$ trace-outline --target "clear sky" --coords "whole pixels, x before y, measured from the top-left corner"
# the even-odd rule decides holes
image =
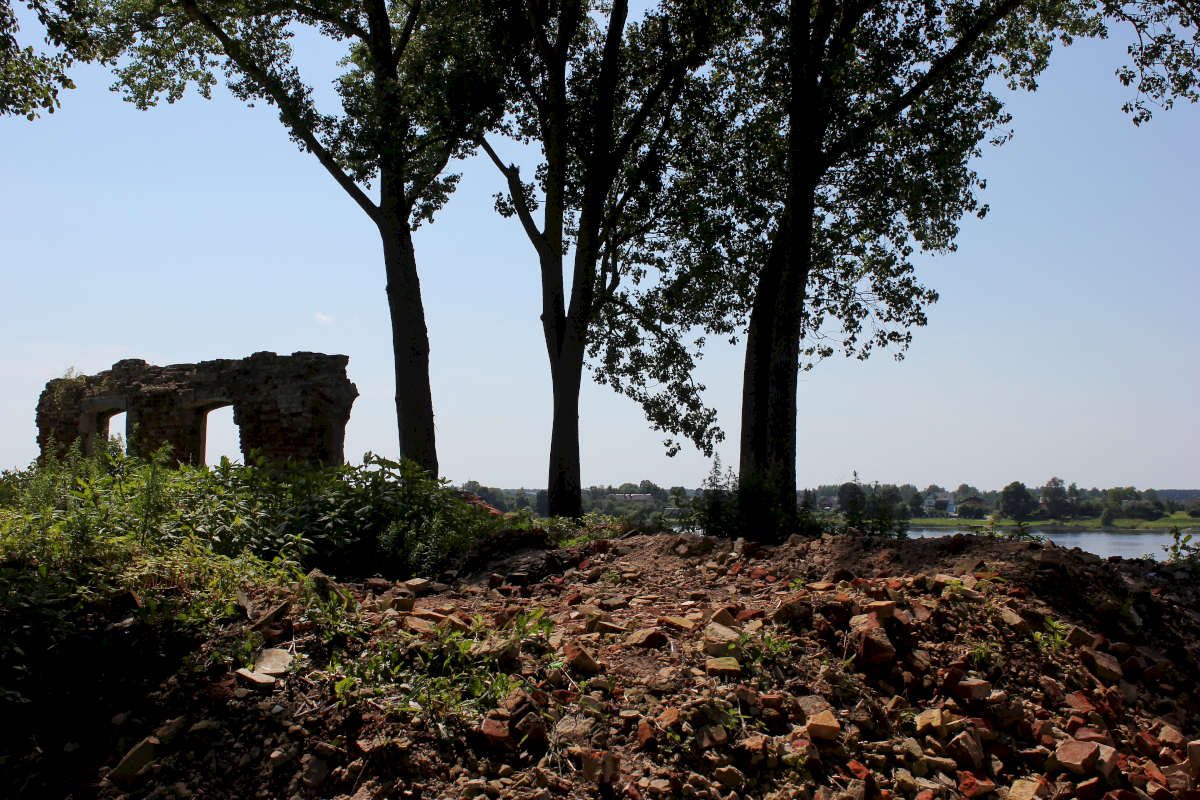
[[[1124,30],[1107,42],[1081,42],[1057,53],[1036,94],[1005,92],[1017,137],[1000,149],[988,149],[979,165],[992,211],[984,221],[966,220],[956,254],[918,262],[919,277],[942,295],[903,363],[881,354],[864,363],[837,356],[801,378],[799,482],[805,485],[846,480],[855,469],[864,480],[997,488],[1015,479],[1038,486],[1054,475],[1087,486],[1200,488],[1200,107],[1181,106],[1136,129],[1119,108],[1129,95],[1112,74],[1124,61]],[[140,112],[107,90],[111,76],[97,68],[81,70],[60,111],[36,121],[0,120],[0,467],[25,465],[36,455],[34,409],[41,387],[70,366],[92,374],[125,357],[165,364],[303,350],[349,354],[349,373],[360,392],[347,431],[347,455],[397,454],[389,328],[379,237],[365,216],[311,157],[296,151],[270,107],[246,108],[220,89],[209,102],[192,93],[176,105]],[[430,337],[439,458],[444,476],[502,487],[545,486],[550,416],[548,365],[541,339],[537,261],[515,220],[502,219],[491,208],[502,183],[490,163],[476,157],[462,164],[462,188],[416,242]],[[710,463],[691,448],[670,460],[635,404],[585,381],[581,422],[584,484],[652,480],[663,485],[699,485]],[[725,462],[736,464],[742,347],[715,345],[700,370],[728,439],[719,449]],[[227,408],[210,420],[209,459],[239,452]],[[301,55],[319,66],[318,98],[328,103],[335,49],[303,40]],[[510,147],[503,151],[531,165],[531,155]]]

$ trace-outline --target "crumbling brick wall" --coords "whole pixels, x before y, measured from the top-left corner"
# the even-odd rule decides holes
[[[84,451],[89,453],[97,440],[107,437],[110,417],[125,411],[131,451],[144,456],[169,442],[174,463],[200,464],[204,462],[206,418],[210,410],[232,404],[244,456],[257,449],[272,460],[290,459],[328,464],[343,462],[345,429],[357,391],[346,375],[347,356],[300,352],[287,356],[264,351],[240,360],[227,359],[159,367],[138,359],[123,360],[101,374],[49,380],[37,406],[38,443],[44,458],[52,445],[60,451],[80,439]]]

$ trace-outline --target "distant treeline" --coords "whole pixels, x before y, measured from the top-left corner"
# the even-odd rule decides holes
[[[1054,476],[1044,486],[1028,488],[1021,482],[1013,482],[1001,490],[983,490],[965,483],[952,490],[932,483],[921,491],[914,484],[884,484],[875,486],[873,491],[890,493],[907,506],[912,517],[936,517],[950,515],[946,502],[938,502],[931,511],[924,502],[929,496],[949,495],[954,497],[956,516],[963,518],[983,519],[997,513],[1004,518],[1023,520],[1099,518],[1104,523],[1119,518],[1152,520],[1183,511],[1194,517],[1200,517],[1200,490],[1152,489],[1139,490],[1135,487],[1082,488]],[[806,495],[815,508],[822,498],[834,499],[845,496],[848,484],[824,485],[798,493],[798,502],[803,503]],[[982,502],[960,505],[972,497]]]
[[[946,502],[938,502],[931,511],[924,503],[929,496],[950,495],[955,499],[957,517],[982,519],[997,513],[1004,518],[1028,520],[1047,519],[1109,518],[1156,519],[1181,510],[1200,518],[1200,490],[1152,489],[1139,490],[1134,487],[1082,488],[1054,477],[1045,486],[1028,488],[1022,482],[1014,482],[1000,490],[986,490],[964,483],[952,490],[932,483],[922,490],[913,484],[875,484],[861,485],[865,497],[879,496],[905,508],[896,510],[914,518],[948,516]],[[589,487],[583,491],[583,511],[625,517],[661,512],[705,491],[677,486],[666,489],[646,479],[636,483]],[[475,493],[500,511],[508,513],[527,508],[541,516],[546,516],[548,503],[546,490],[486,487],[470,479],[461,488]],[[823,498],[846,500],[851,483],[821,485],[797,492],[797,503],[806,503],[814,512]],[[649,502],[630,501],[622,498],[627,495],[649,495]],[[970,498],[978,498],[979,504],[957,505]],[[835,510],[840,511],[845,502],[838,502]]]
[[[637,483],[623,483],[617,486],[592,486],[582,491],[583,513],[595,512],[618,517],[625,517],[664,511],[667,507],[678,507],[678,499],[692,496],[698,491],[679,486],[666,489],[647,479]],[[510,513],[527,508],[545,517],[548,509],[548,498],[546,490],[519,489],[504,489],[482,486],[478,481],[468,480],[460,488],[478,495],[492,506],[505,513]],[[613,495],[650,495],[650,502],[633,502],[614,498]]]

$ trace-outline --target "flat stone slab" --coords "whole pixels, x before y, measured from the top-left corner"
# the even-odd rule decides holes
[[[730,657],[718,657],[706,659],[706,672],[710,675],[720,677],[736,677],[741,675],[741,668],[739,663],[736,658]]]
[[[261,690],[269,690],[274,686],[275,680],[273,676],[261,674],[241,667],[236,673],[237,678],[245,685],[250,688]]]
[[[275,648],[261,650],[255,662],[254,672],[265,675],[276,676],[285,674],[294,657],[286,650]]]

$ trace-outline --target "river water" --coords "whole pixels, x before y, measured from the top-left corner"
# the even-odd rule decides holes
[[[1103,558],[1116,555],[1126,558],[1140,558],[1149,554],[1160,560],[1166,558],[1162,547],[1171,545],[1173,541],[1170,531],[1141,531],[1067,530],[1048,528],[1031,528],[1029,532],[1043,535],[1060,547],[1069,548],[1078,547],[1084,551],[1093,553]],[[910,537],[929,538],[954,535],[955,531],[943,529],[926,529],[914,528],[909,531]],[[1193,533],[1193,543],[1200,541],[1200,534]]]

